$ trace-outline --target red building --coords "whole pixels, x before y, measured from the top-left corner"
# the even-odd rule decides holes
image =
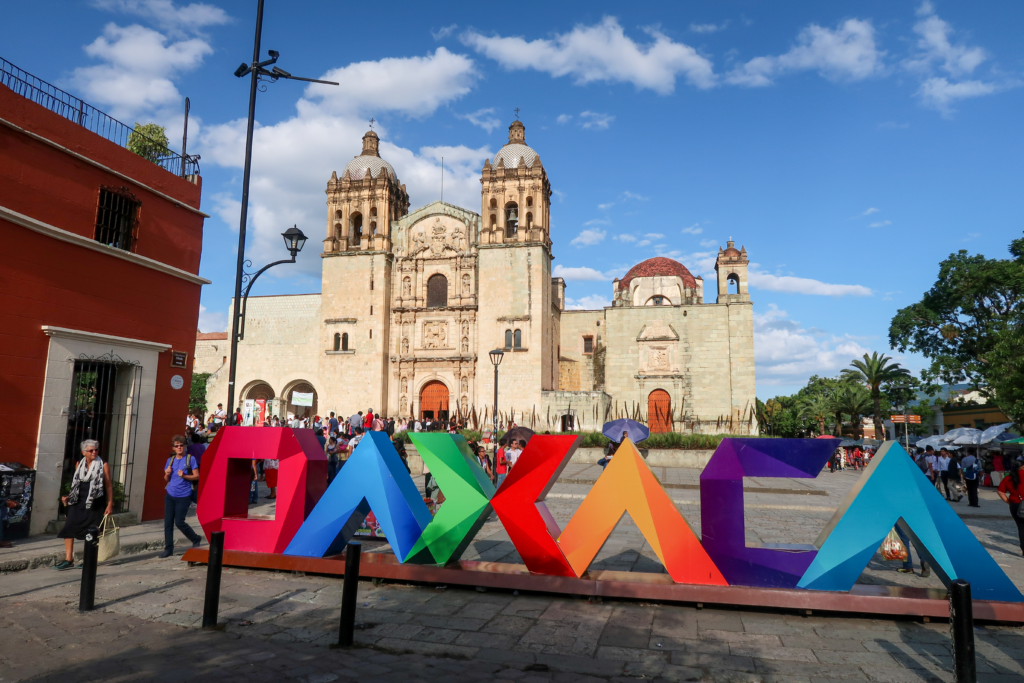
[[[69,483],[81,439],[94,438],[101,442],[101,456],[111,465],[119,508],[150,519],[163,516],[163,466],[173,434],[182,433],[188,406],[201,286],[209,282],[198,276],[205,214],[200,211],[201,181],[195,161],[165,150],[145,157],[128,150],[133,129],[0,59],[0,297],[0,462],[18,462],[37,470],[31,531],[38,534],[61,515],[59,500],[62,485]]]

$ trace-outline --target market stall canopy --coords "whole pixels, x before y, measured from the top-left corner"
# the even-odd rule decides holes
[[[993,426],[986,429],[982,432],[980,443],[984,444],[994,441],[1007,441],[1015,436],[1006,432],[1013,427],[1014,423],[1011,422]]]
[[[1024,445],[1024,437],[1020,437],[1012,439],[1002,442],[1003,444],[1020,445]]]
[[[916,442],[915,447],[923,449],[931,445],[934,449],[942,444],[942,438],[941,434],[936,436],[933,436],[922,439]]]
[[[957,428],[948,431],[940,436],[941,443],[947,444],[952,443],[978,443],[977,441],[969,442],[971,441],[960,442],[959,440],[963,438],[970,439],[975,435],[980,439],[981,430],[970,428]]]

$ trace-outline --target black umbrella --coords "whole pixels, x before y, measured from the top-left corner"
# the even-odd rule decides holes
[[[534,431],[528,428],[517,426],[504,434],[499,442],[502,446],[506,446],[513,440],[517,441],[522,440],[528,441],[535,433]]]

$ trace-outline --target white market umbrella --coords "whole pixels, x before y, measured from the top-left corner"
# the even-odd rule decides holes
[[[924,449],[929,446],[932,446],[934,448],[940,446],[943,437],[940,435],[935,436],[931,436],[920,440],[915,443],[915,447]]]
[[[1008,440],[1000,438],[1006,431],[1014,426],[1014,423],[1004,423],[1004,424],[992,426],[984,430],[981,435],[981,439],[979,443],[985,444],[997,440]]]
[[[980,445],[982,442],[982,434],[981,430],[974,430],[974,433],[963,434],[952,441],[953,444],[958,445]]]
[[[982,432],[980,430],[972,428],[957,428],[948,431],[940,436],[942,443],[949,443],[958,442],[959,439],[974,434],[980,436]]]

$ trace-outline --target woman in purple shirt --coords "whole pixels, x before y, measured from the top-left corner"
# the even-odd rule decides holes
[[[175,526],[191,541],[193,547],[198,547],[202,540],[184,520],[191,504],[191,482],[199,480],[199,468],[195,458],[186,452],[187,442],[185,436],[177,435],[172,438],[172,456],[168,459],[164,472],[165,483],[167,481],[165,500],[165,549],[159,557],[164,558],[173,555],[174,545],[173,530]]]

